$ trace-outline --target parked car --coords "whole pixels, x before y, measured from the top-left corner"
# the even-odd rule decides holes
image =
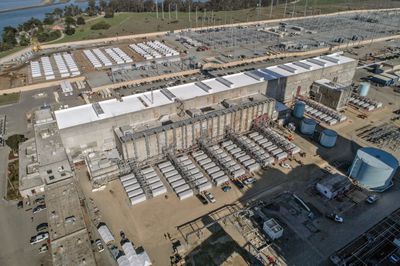
[[[41,211],[46,209],[46,205],[42,204],[44,205],[39,205],[32,209],[33,214],[35,214]]]
[[[243,182],[244,184],[249,185],[254,183],[255,181],[256,183],[256,179],[253,177],[252,177],[245,179]]]
[[[45,199],[44,196],[42,196],[37,198],[34,200],[35,205],[36,204],[40,204],[43,205],[45,203]]]
[[[241,181],[237,180],[233,180],[233,182],[239,189],[243,189],[244,187],[244,186]]]
[[[23,208],[23,201],[19,201],[17,204],[17,207],[18,209]]]
[[[389,261],[394,264],[400,263],[400,257],[398,255],[394,254],[389,257]]]
[[[344,219],[340,216],[335,213],[332,213],[325,215],[328,216],[326,217],[338,223],[343,223],[344,221]]]
[[[39,232],[47,229],[48,227],[48,223],[43,223],[39,224],[36,228],[37,232]]]
[[[214,197],[210,192],[206,191],[205,193],[204,191],[204,196],[206,197],[209,202],[213,203],[217,202],[216,201]]]
[[[200,194],[195,195],[197,196],[197,197],[203,205],[207,205],[208,203],[207,199],[202,195]]]
[[[47,251],[48,249],[48,245],[47,244],[43,244],[39,249],[39,253],[43,253]]]
[[[379,198],[377,195],[374,194],[369,196],[368,197],[366,200],[367,203],[372,204],[376,202]]]
[[[100,252],[104,251],[104,245],[102,243],[100,239],[97,239],[95,242],[95,243],[97,247],[98,252]]]
[[[231,186],[227,185],[226,185],[222,187],[223,192],[227,192],[231,190],[232,189]]]
[[[32,244],[32,245],[43,241],[49,238],[49,236],[48,232],[43,232],[41,233],[40,233],[35,236],[31,237],[30,244]]]

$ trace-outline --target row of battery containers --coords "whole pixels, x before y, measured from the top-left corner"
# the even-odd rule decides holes
[[[249,137],[275,157],[278,161],[281,160],[286,159],[288,154],[293,155],[297,154],[302,150],[298,146],[283,137],[276,132],[269,128],[264,128],[262,132],[266,135],[264,136],[257,132],[253,132],[248,135]],[[276,156],[275,154],[280,150],[276,148],[279,148],[286,153]]]
[[[209,150],[215,159],[219,161],[219,162],[225,169],[230,175],[231,177],[235,179],[240,177],[246,174],[246,173],[245,169],[241,167],[241,165],[237,162],[224,150],[218,145],[214,145],[209,148]]]
[[[259,170],[260,166],[262,167],[266,167],[270,165],[274,162],[274,160],[269,153],[259,145],[256,142],[245,136],[241,136],[236,139],[238,140],[246,149],[252,152],[252,154],[256,160],[256,161],[260,163],[262,165],[252,165],[249,169],[245,164],[245,166],[250,172],[254,172],[258,170]],[[235,143],[234,145],[232,141],[228,141],[222,144],[223,145],[228,145],[224,148],[228,150],[237,149],[237,145]]]
[[[112,63],[105,55],[100,49],[96,48],[97,49],[89,50],[84,50],[83,52],[88,59],[95,68],[100,68],[104,66],[108,67],[113,65]]]
[[[50,61],[49,57],[45,56],[43,57],[41,57],[40,62],[41,60],[42,67],[44,71],[45,78],[46,80],[50,80],[55,79],[55,77],[53,69],[51,64]]]
[[[364,109],[368,111],[372,111],[376,109],[380,108],[384,105],[380,102],[377,102],[372,100],[365,97],[353,95],[354,96],[350,97],[349,102],[355,105],[360,108]]]
[[[215,185],[215,186],[219,186],[223,184],[224,183],[229,181],[229,177],[222,171],[220,167],[215,164],[208,155],[203,152],[205,151],[200,150],[195,152],[194,153],[193,151],[192,156],[195,160],[211,178],[211,179]]]
[[[64,53],[66,54],[60,55],[62,54],[56,54],[54,55],[54,59],[55,61],[60,74],[61,78],[64,78],[72,76],[76,76],[80,75],[80,72],[75,62],[70,54]]]
[[[155,59],[159,59],[162,58],[162,55],[148,46],[144,43],[140,43],[136,44],[130,44],[129,47],[134,51],[139,54],[147,60]]]
[[[260,170],[261,167],[259,163],[257,163],[255,159],[252,158],[244,151],[234,143],[230,140],[224,142],[222,142],[221,145],[224,149],[228,151],[233,157],[234,158],[242,164],[248,171],[252,173],[256,171]]]
[[[132,205],[137,204],[146,200],[146,196],[143,188],[136,178],[134,174],[130,174],[122,177],[120,179],[125,190],[130,200]],[[152,167],[141,169],[141,173],[153,197],[156,197],[163,194],[167,192],[167,190],[155,171]]]
[[[132,63],[133,61],[128,55],[119,48],[109,48],[105,49],[105,51],[117,64]]]
[[[151,41],[146,43],[149,47],[155,50],[166,57],[175,56],[179,55],[179,53],[175,50],[160,42],[156,40],[156,41],[151,42]]]
[[[177,195],[180,200],[183,200],[193,196],[194,192],[183,178],[176,168],[174,167],[170,161],[166,161],[159,164],[158,163],[158,167],[174,191]]]
[[[308,99],[303,99],[303,100],[306,104],[305,108],[305,112],[312,117],[321,121],[329,125],[334,125],[338,123],[338,122],[342,122],[346,120],[348,118],[344,115],[340,114],[333,110],[321,104]]]
[[[176,161],[180,168],[184,171],[189,182],[195,186],[198,191],[198,192],[202,192],[208,190],[212,188],[212,184],[208,180],[201,171],[199,167],[195,165],[191,159],[186,155],[182,155],[184,156],[179,156]]]

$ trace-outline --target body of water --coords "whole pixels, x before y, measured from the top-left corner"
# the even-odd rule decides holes
[[[46,13],[52,12],[55,8],[59,8],[63,9],[66,5],[74,4],[79,6],[84,10],[87,6],[87,2],[81,2],[75,3],[74,0],[67,3],[33,8],[0,13],[0,28],[1,32],[4,27],[9,25],[15,27],[24,22],[28,20],[32,17],[37,18],[42,20],[45,16]],[[0,10],[36,5],[41,3],[41,0],[0,0]]]

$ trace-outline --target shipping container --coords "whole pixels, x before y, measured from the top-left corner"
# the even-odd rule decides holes
[[[154,172],[154,169],[152,167],[149,167],[141,169],[141,173],[144,175],[148,173]]]
[[[186,190],[190,188],[191,187],[187,184],[184,184],[175,188],[174,189],[175,192],[178,193],[179,193]]]
[[[186,184],[186,181],[183,179],[179,179],[181,180],[178,180],[174,182],[170,183],[171,187],[174,188],[178,187],[184,184]]]
[[[171,183],[181,179],[183,179],[181,175],[179,174],[175,174],[177,175],[172,176],[167,179],[168,182]]]
[[[169,161],[168,161],[158,164],[159,169],[166,168],[164,167],[172,166],[172,163]]]
[[[146,198],[145,194],[141,194],[131,197],[130,198],[131,204],[134,205],[142,202],[146,200]]]
[[[127,186],[124,188],[126,192],[127,193],[131,191],[135,190],[142,187],[141,186],[139,183],[135,183],[137,184],[134,184]]]
[[[207,170],[205,171],[210,175],[221,170],[220,169],[218,166],[216,166],[211,168]]]
[[[256,163],[250,165],[248,165],[247,168],[249,171],[250,172],[252,173],[261,169],[261,168],[260,164]]]
[[[164,175],[168,180],[168,178],[176,175],[179,174],[177,170],[174,170],[170,171],[166,173],[164,173]]]
[[[129,198],[139,195],[144,193],[143,189],[142,188],[138,188],[138,189],[128,192],[127,194]]]
[[[225,175],[222,176],[217,178],[213,180],[214,184],[217,186],[218,186],[224,183],[229,181],[229,177]]]
[[[132,172],[131,174],[125,175],[120,177],[121,182],[122,182],[135,178],[135,176]]]
[[[160,179],[158,176],[154,176],[156,177],[153,177],[149,179],[148,179],[145,181],[149,184],[152,184],[161,180]]]
[[[162,173],[166,173],[170,171],[175,170],[175,167],[171,165],[172,166],[168,166],[164,168],[160,169]]]
[[[219,171],[217,172],[216,172],[210,175],[212,179],[215,179],[219,177],[224,175],[224,172],[223,171]]]
[[[193,195],[193,190],[189,189],[186,190],[179,193],[178,194],[179,199],[182,200],[186,199],[193,196],[194,194]]]
[[[167,191],[166,187],[164,186],[157,188],[153,190],[152,189],[152,193],[153,197],[157,197],[158,196],[166,193]]]
[[[122,182],[122,184],[125,188],[126,187],[133,184],[138,183],[136,178],[132,178],[134,179],[130,179],[126,181]]]
[[[204,159],[198,162],[199,165],[203,166],[213,161],[209,158],[205,158],[207,159]]]
[[[202,184],[197,186],[197,188],[199,191],[200,192],[201,192],[212,189],[212,185],[211,183],[207,181],[208,182],[206,182]]]

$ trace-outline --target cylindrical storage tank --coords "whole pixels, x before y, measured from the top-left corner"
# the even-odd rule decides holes
[[[304,117],[305,108],[306,104],[302,101],[297,101],[295,104],[293,112],[294,117],[299,118],[300,118],[300,119]]]
[[[302,120],[300,130],[302,134],[311,135],[314,133],[315,129],[317,124],[316,121],[315,121],[311,119],[306,118]]]
[[[358,91],[359,91],[359,95],[365,97],[367,96],[370,88],[370,83],[366,82],[361,82],[363,83],[360,83]]]
[[[396,171],[399,165],[398,160],[394,156],[387,152],[376,148],[370,147],[366,147],[358,150],[355,158],[349,170],[349,176],[350,176],[357,181],[359,185],[369,190],[381,192],[392,186],[392,178]]]
[[[337,134],[335,131],[327,129],[326,129],[322,131],[320,137],[320,144],[325,147],[330,148],[335,146],[337,138]]]

